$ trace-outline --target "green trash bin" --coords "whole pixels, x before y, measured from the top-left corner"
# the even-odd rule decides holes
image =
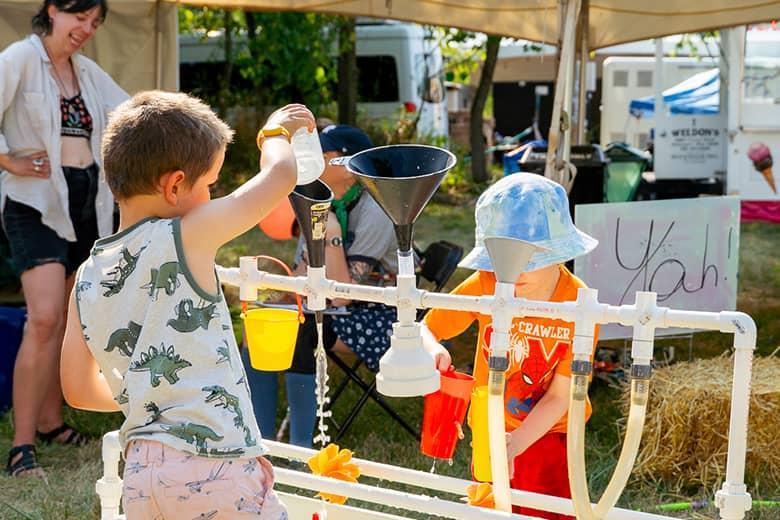
[[[634,200],[643,173],[649,164],[650,158],[649,153],[630,146],[622,142],[612,142],[605,148],[604,153],[609,160],[604,178],[604,201],[609,202],[625,202]]]

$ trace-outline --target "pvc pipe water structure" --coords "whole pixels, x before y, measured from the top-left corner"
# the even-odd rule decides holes
[[[612,306],[598,302],[598,290],[579,289],[576,302],[537,302],[515,297],[514,284],[537,248],[523,241],[487,236],[485,241],[497,279],[495,295],[479,297],[433,293],[415,288],[410,250],[413,223],[437,187],[443,175],[454,163],[448,152],[432,147],[401,145],[366,150],[345,161],[349,170],[356,175],[393,221],[399,241],[399,273],[397,287],[379,288],[334,282],[322,277],[290,278],[258,272],[253,263],[240,259],[240,271],[220,270],[220,278],[241,288],[241,300],[255,299],[260,287],[297,292],[318,301],[338,297],[383,303],[398,308],[399,322],[393,325],[391,347],[381,360],[377,382],[379,392],[393,396],[424,395],[438,389],[438,382],[431,373],[432,361],[424,350],[414,318],[417,309],[439,308],[469,311],[492,315],[493,327],[488,382],[489,439],[495,502],[497,510],[510,511],[511,505],[504,427],[504,375],[508,365],[509,330],[514,317],[545,317],[574,322],[573,356],[567,439],[568,471],[575,513],[579,519],[604,519],[615,505],[627,482],[639,448],[648,398],[655,329],[671,326],[735,333],[735,367],[726,482],[716,498],[723,519],[740,519],[750,507],[750,497],[744,485],[744,467],[752,351],[755,346],[755,325],[748,315],[732,312],[715,313],[673,310],[656,306],[656,293],[638,292],[634,305]],[[590,502],[585,465],[584,433],[587,392],[592,370],[591,356],[596,325],[618,323],[633,327],[631,402],[625,438],[615,470],[601,498],[594,508]],[[569,9],[577,9],[577,2],[570,2]]]
[[[326,299],[340,298],[380,303],[398,308],[399,322],[394,324],[390,350],[382,357],[376,388],[388,396],[422,396],[438,389],[439,380],[431,357],[423,348],[415,310],[437,308],[491,314],[494,327],[489,365],[489,434],[494,496],[498,512],[436,498],[329,479],[291,470],[277,470],[278,482],[449,518],[529,518],[508,513],[512,504],[566,514],[575,513],[578,519],[657,519],[669,517],[618,509],[614,507],[628,480],[637,452],[645,417],[655,329],[672,327],[711,330],[734,334],[735,360],[725,482],[715,498],[722,520],[741,520],[752,503],[744,482],[744,472],[752,356],[756,340],[756,327],[750,316],[739,312],[706,312],[675,310],[657,306],[655,293],[637,292],[635,304],[616,306],[600,303],[596,289],[578,289],[577,301],[559,302],[534,301],[514,296],[514,283],[535,251],[535,246],[522,241],[491,236],[484,239],[498,280],[494,296],[451,295],[420,290],[415,285],[411,251],[412,225],[454,160],[448,151],[417,145],[401,145],[367,150],[350,158],[347,164],[393,221],[399,240],[399,275],[396,287],[375,287],[327,280],[322,264],[310,266],[306,276],[280,276],[258,270],[255,257],[240,257],[239,268],[216,267],[220,282],[239,287],[241,301],[256,301],[258,289],[290,291],[306,296],[311,309],[322,310]],[[507,368],[508,332],[514,317],[546,317],[571,322],[575,324],[567,442],[568,467],[572,500],[509,489],[504,420],[504,373]],[[615,471],[598,504],[590,504],[584,454],[585,403],[592,366],[590,359],[596,325],[614,323],[633,327],[631,404],[626,435]],[[366,475],[435,490],[463,495],[469,482],[366,461],[357,461]],[[115,517],[122,480],[117,479],[118,440],[109,433],[104,439],[105,476],[96,485],[106,519]],[[268,441],[274,454],[303,461],[314,452]],[[303,233],[312,233],[312,220],[299,217]],[[345,508],[329,505],[342,518],[351,518]],[[309,499],[286,495],[294,503]]]
[[[497,283],[497,294],[492,296],[469,296],[435,293],[415,288],[401,295],[417,308],[439,308],[468,311],[498,316],[499,323],[506,316],[545,317],[575,322],[574,359],[572,366],[572,397],[569,410],[568,447],[570,480],[577,518],[607,518],[625,485],[638,448],[646,401],[654,329],[672,327],[711,330],[734,334],[735,360],[727,460],[726,481],[716,495],[716,503],[722,520],[741,520],[752,505],[744,483],[744,472],[752,356],[756,339],[756,327],[751,317],[741,312],[724,311],[719,313],[677,310],[656,306],[654,293],[638,293],[635,305],[614,306],[598,302],[596,289],[579,289],[576,302],[539,302],[504,294]],[[588,381],[592,368],[590,361],[595,325],[617,323],[635,328],[632,348],[632,404],[625,444],[619,459],[619,464],[599,504],[593,507],[588,500],[584,458],[584,418]],[[240,269],[217,268],[221,282],[241,286],[242,300],[250,292],[263,288],[292,291],[305,295],[316,294],[331,298],[347,295],[350,299],[397,305],[400,293],[395,287],[381,288],[335,282],[323,278],[315,286],[305,277],[287,277],[258,271],[251,260],[247,263],[242,257]],[[524,503],[529,507],[544,509],[549,504]],[[503,504],[509,503],[504,489]],[[494,488],[498,505],[499,488]],[[499,417],[503,426],[503,406]],[[494,435],[490,443],[497,443]]]

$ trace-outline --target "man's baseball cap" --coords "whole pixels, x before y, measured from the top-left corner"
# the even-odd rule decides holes
[[[373,147],[371,140],[365,132],[358,128],[348,125],[338,124],[340,125],[330,125],[324,128],[320,133],[320,141],[323,152],[328,152],[335,151],[347,156],[353,155],[365,150]]]
[[[532,271],[564,262],[592,251],[597,246],[598,241],[575,227],[570,214],[566,191],[561,185],[540,175],[522,172],[506,176],[491,186],[477,198],[475,213],[475,246],[462,260],[458,266],[476,270],[495,271],[484,243],[485,237],[493,236],[523,240],[545,248],[532,256],[525,270]]]

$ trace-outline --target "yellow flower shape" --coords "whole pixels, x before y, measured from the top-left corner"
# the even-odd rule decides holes
[[[495,509],[495,502],[491,483],[476,483],[468,486],[467,489],[467,503],[473,506]]]
[[[360,474],[360,468],[355,464],[350,462],[353,453],[347,449],[339,449],[339,446],[331,443],[309,459],[308,464],[314,475],[323,476],[349,482],[356,482]],[[319,493],[316,495],[327,501],[337,504],[345,504],[347,497],[329,494],[330,493]]]

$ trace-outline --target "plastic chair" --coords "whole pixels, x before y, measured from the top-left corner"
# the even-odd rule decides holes
[[[326,352],[330,360],[343,371],[346,376],[333,393],[330,400],[330,409],[332,410],[336,402],[350,383],[354,383],[362,390],[362,394],[345,419],[340,423],[331,415],[330,420],[336,430],[331,441],[337,442],[347,431],[365,404],[371,399],[378,405],[405,430],[419,442],[421,437],[417,430],[408,424],[376,390],[375,374],[371,374],[370,378],[362,376],[358,371],[363,363],[359,357],[350,365],[338,354],[330,350]],[[425,282],[432,287],[428,290],[438,292],[443,288],[454,272],[464,253],[461,246],[445,240],[441,240],[432,243],[422,252],[418,254],[421,261],[417,274],[418,286]],[[424,313],[421,309],[418,313],[419,320]]]

